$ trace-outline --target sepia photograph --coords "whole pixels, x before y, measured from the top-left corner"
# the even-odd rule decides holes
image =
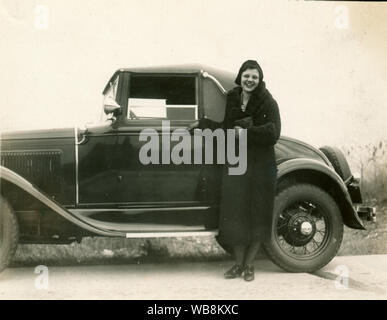
[[[244,301],[275,300],[387,300],[387,50],[387,2],[358,1],[182,0],[0,0],[1,60],[0,159],[0,300],[143,300],[139,313],[149,320],[160,317],[241,316]]]

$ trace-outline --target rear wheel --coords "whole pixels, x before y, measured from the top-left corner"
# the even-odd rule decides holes
[[[17,220],[15,215],[11,207],[6,199],[0,196],[0,272],[4,270],[10,263],[16,251],[17,246],[18,242],[19,232]]]
[[[273,262],[285,270],[291,272],[312,272],[317,270],[329,263],[337,253],[340,247],[343,235],[343,224],[340,210],[332,197],[322,189],[313,185],[307,184],[295,184],[281,191],[276,197],[274,211],[274,220],[272,238],[270,243],[264,244],[264,248],[267,254]]]

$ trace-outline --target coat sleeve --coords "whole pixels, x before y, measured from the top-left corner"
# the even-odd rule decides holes
[[[256,126],[251,126],[247,128],[247,132],[248,142],[257,145],[274,145],[279,138],[281,130],[281,123],[279,110],[277,102],[272,98],[269,100],[270,105],[266,114],[266,123],[262,125]]]

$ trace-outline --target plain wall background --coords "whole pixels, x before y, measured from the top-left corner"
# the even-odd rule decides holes
[[[144,66],[198,62],[231,71],[236,73],[241,63],[247,59],[257,59],[263,68],[267,86],[279,103],[283,125],[282,134],[316,144],[346,144],[375,143],[386,137],[387,97],[387,3],[319,2],[287,1],[161,0],[58,1],[54,0],[1,0],[0,5],[0,27],[1,37],[0,82],[1,88],[0,125],[2,130],[28,128],[66,127],[98,120],[102,109],[102,90],[112,73],[120,67]],[[48,29],[39,29],[36,25],[38,17],[37,4],[48,7]],[[342,13],[335,11],[342,4],[348,11],[348,28],[341,29],[338,23]]]

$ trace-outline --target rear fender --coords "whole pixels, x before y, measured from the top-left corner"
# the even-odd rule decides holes
[[[285,179],[293,177],[297,180],[304,180],[313,179],[318,186],[323,186],[323,181],[328,183],[329,190],[325,190],[333,196],[337,202],[343,217],[344,224],[349,227],[355,229],[365,229],[365,227],[358,215],[353,205],[350,195],[344,182],[334,170],[326,165],[316,160],[305,158],[296,158],[280,163],[278,166],[278,170],[277,179],[279,183]]]

